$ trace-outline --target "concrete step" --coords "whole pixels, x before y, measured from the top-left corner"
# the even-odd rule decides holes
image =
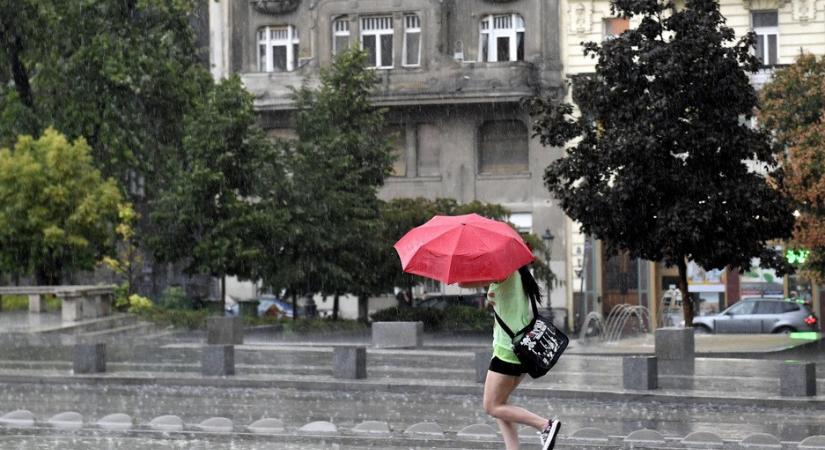
[[[74,322],[65,322],[58,325],[40,329],[33,332],[44,335],[59,334],[81,334],[121,327],[134,324],[138,322],[138,317],[127,314],[115,314],[110,316]]]
[[[130,336],[128,337],[137,337],[149,335],[157,332],[157,326],[148,322],[139,322],[135,321],[134,323],[129,323],[125,325],[93,331],[81,333],[77,336],[87,339]]]

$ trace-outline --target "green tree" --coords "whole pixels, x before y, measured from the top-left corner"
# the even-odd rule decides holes
[[[764,87],[761,93],[760,123],[768,130],[772,132],[783,155],[783,167],[785,171],[785,185],[797,208],[798,215],[791,245],[808,255],[800,269],[821,282],[825,282],[825,58],[811,55],[803,55],[791,66],[776,72],[771,82]]]
[[[297,140],[283,145],[288,154],[291,185],[289,236],[282,250],[273,257],[283,262],[282,270],[271,270],[264,282],[275,287],[287,288],[293,297],[320,292],[337,296],[346,292],[358,295],[362,319],[366,319],[366,295],[374,291],[376,283],[373,273],[376,238],[382,233],[377,192],[391,168],[390,145],[385,132],[384,111],[373,106],[369,99],[376,81],[376,72],[365,68],[366,53],[355,49],[338,55],[330,67],[321,70],[319,87],[313,90],[305,84],[295,95]]]
[[[53,0],[0,0],[0,40],[5,50],[0,55],[0,145],[10,145],[19,134],[39,135],[47,126],[53,126],[73,139],[83,136],[91,148],[94,164],[108,177],[115,177],[124,187],[144,179],[148,197],[167,174],[166,163],[175,159],[183,137],[182,119],[211,82],[208,72],[199,62],[190,20],[193,8],[192,0],[129,0],[117,2],[106,0],[62,1]]]
[[[118,224],[118,211],[123,198],[114,180],[104,180],[99,172],[92,164],[89,145],[81,138],[71,143],[54,129],[49,129],[38,139],[21,135],[13,149],[0,148],[0,268],[11,273],[34,274],[37,284],[46,285],[60,284],[64,273],[77,270],[91,270],[104,255],[111,255],[116,237],[115,228]]]
[[[581,138],[545,170],[545,183],[567,214],[582,224],[584,232],[603,240],[609,252],[627,251],[632,256],[678,266],[680,291],[688,298],[686,272],[689,259],[706,268],[749,268],[753,257],[760,257],[763,264],[781,266],[781,256],[768,243],[789,238],[793,221],[789,203],[773,185],[783,180],[766,134],[743,123],[741,117],[750,118],[758,101],[747,74],[758,69],[758,61],[751,53],[755,38],[751,33],[737,40],[732,29],[726,26],[716,0],[688,0],[678,10],[670,0],[614,0],[611,7],[618,16],[639,18],[640,25],[607,42],[585,44],[585,54],[598,58],[595,74],[573,80],[574,99],[583,113],[577,118],[571,117],[572,107],[542,97],[528,102],[536,119],[534,131],[545,145],[561,146],[575,137]],[[690,326],[694,314],[692,301],[684,302],[685,323]]]
[[[197,99],[194,111],[186,117],[182,157],[174,179],[153,204],[152,218],[158,231],[150,240],[155,256],[162,261],[183,261],[186,265],[185,271],[191,274],[206,273],[222,279],[229,274],[250,279],[258,274],[258,268],[268,256],[264,251],[267,246],[280,247],[287,208],[268,208],[273,204],[283,204],[285,197],[283,186],[285,178],[281,158],[272,144],[257,124],[251,95],[244,90],[238,77],[233,77],[218,84],[202,99]]]

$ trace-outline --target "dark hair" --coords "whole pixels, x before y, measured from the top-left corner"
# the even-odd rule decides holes
[[[528,298],[533,300],[540,305],[542,297],[540,287],[529,270],[527,264],[518,269],[521,278],[523,289]]]

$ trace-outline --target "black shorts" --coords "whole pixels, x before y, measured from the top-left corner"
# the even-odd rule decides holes
[[[508,362],[502,360],[496,357],[493,357],[490,363],[489,370],[498,373],[505,375],[518,377],[523,374],[529,372],[520,364],[515,364]]]

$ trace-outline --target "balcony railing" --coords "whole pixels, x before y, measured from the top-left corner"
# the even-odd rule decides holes
[[[760,90],[764,85],[771,81],[775,72],[780,69],[784,68],[789,66],[786,64],[779,64],[775,65],[768,65],[764,66],[754,73],[750,75],[751,84],[753,85],[756,90]]]
[[[421,104],[507,102],[511,102],[536,93],[540,87],[537,66],[527,62],[509,62],[505,63],[450,63],[431,69],[403,69],[377,70],[378,84],[375,97],[376,104],[387,106]],[[291,109],[291,95],[294,89],[300,88],[304,78],[308,76],[317,83],[316,68],[307,66],[293,72],[269,73],[243,73],[241,76],[247,88],[256,98],[256,107],[262,109]]]

